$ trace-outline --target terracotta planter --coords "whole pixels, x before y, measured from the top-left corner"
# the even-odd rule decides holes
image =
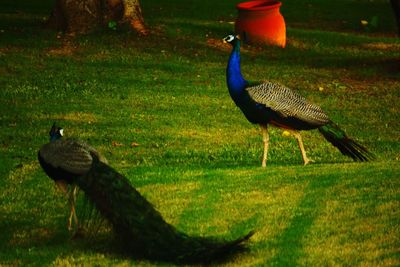
[[[286,28],[284,19],[279,10],[282,2],[271,0],[258,0],[256,1],[252,1],[240,3],[236,6],[238,10],[238,17],[235,24],[235,30],[237,34],[239,34],[244,41],[250,43],[259,43],[272,45],[276,45],[284,48],[286,44]]]

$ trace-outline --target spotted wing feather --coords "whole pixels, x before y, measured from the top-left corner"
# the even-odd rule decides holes
[[[314,104],[308,102],[305,98],[288,88],[279,84],[270,82],[263,83],[247,87],[246,89],[252,99],[256,102],[272,109],[283,117],[294,117],[316,126],[323,125],[330,121],[328,117],[320,107]]]

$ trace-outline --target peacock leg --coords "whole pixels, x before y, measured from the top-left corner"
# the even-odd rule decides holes
[[[76,213],[75,207],[76,201],[76,196],[78,188],[76,185],[72,185],[72,187],[69,193],[69,197],[68,197],[70,205],[71,210],[68,222],[68,229],[71,230],[72,230],[72,220],[73,218],[78,231],[80,227]]]
[[[266,165],[267,157],[268,153],[269,137],[267,125],[260,124],[262,130],[263,136],[264,149],[262,162],[262,166],[263,168],[267,166]]]
[[[71,230],[72,228],[72,219],[73,217],[76,224],[78,227],[79,228],[78,220],[75,211],[75,203],[77,188],[74,184],[74,189],[73,187],[69,193],[68,190],[68,184],[63,180],[57,180],[56,183],[57,187],[64,193],[67,198],[70,205],[71,211],[68,221],[68,229]]]
[[[311,160],[307,157],[306,152],[304,148],[304,147],[301,135],[298,131],[291,131],[293,135],[297,140],[302,156],[304,164],[305,165],[306,165],[313,161]]]

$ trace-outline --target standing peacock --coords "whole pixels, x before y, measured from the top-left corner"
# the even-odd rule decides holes
[[[66,184],[76,184],[85,194],[88,199],[100,213],[104,217],[110,222],[117,238],[126,252],[133,256],[146,258],[155,260],[168,261],[179,263],[208,263],[214,260],[219,260],[243,247],[243,242],[250,238],[253,232],[232,241],[225,241],[201,237],[191,237],[179,231],[173,226],[167,223],[160,214],[130,183],[127,178],[123,176],[107,164],[102,156],[92,147],[82,142],[68,139],[62,139],[62,129],[54,124],[50,132],[51,141],[40,148],[39,155],[39,161],[46,174],[52,179],[57,182],[61,180]]]
[[[291,132],[297,140],[303,158],[304,166],[311,161],[307,157],[299,130],[305,130],[318,129],[326,139],[333,145],[339,149],[342,154],[350,157],[356,161],[367,161],[373,158],[366,148],[351,139],[333,122],[329,118],[319,106],[309,103],[306,99],[290,89],[279,84],[268,82],[250,82],[244,79],[241,73],[240,62],[240,41],[238,37],[233,35],[229,35],[222,40],[231,44],[233,48],[228,63],[226,71],[227,84],[231,98],[244,114],[251,123],[260,124],[263,135],[264,149],[262,167],[266,166],[268,150],[269,137],[267,125],[270,124],[287,130]]]
[[[102,162],[107,163],[107,160],[92,147],[84,143],[69,139],[61,141],[63,134],[63,129],[59,127],[54,123],[49,133],[50,137],[50,143],[43,145],[38,154],[38,159],[41,166],[47,175],[55,182],[58,187],[67,197],[71,210],[68,222],[68,229],[72,231],[72,220],[73,218],[76,225],[76,233],[79,233],[81,227],[78,220],[75,210],[75,206],[76,196],[78,189],[72,177],[83,175],[91,165],[91,153],[95,155]],[[87,151],[87,153],[80,153],[83,151]]]

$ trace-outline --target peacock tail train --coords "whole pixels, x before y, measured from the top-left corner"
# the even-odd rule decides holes
[[[328,141],[334,146],[339,149],[342,154],[350,157],[356,161],[369,161],[375,157],[364,147],[352,139],[347,136],[343,130],[339,128],[336,124],[331,121],[330,122],[318,128],[320,132],[325,138]]]
[[[365,147],[346,136],[345,132],[332,122],[326,113],[317,105],[313,104],[296,92],[287,87],[277,83],[267,81],[263,82],[251,82],[244,79],[241,72],[240,57],[240,40],[239,36],[229,35],[222,40],[232,45],[232,51],[229,58],[226,70],[226,75],[228,90],[232,99],[246,117],[249,122],[260,125],[263,133],[264,151],[262,165],[265,168],[267,159],[269,138],[268,125],[273,125],[279,128],[288,129],[292,131],[294,137],[297,139],[303,159],[305,165],[312,161],[307,158],[302,139],[299,131],[306,130],[312,130],[318,128],[322,134],[331,144],[339,149],[342,154],[350,157],[356,161],[367,161],[375,158]]]
[[[204,264],[216,260],[222,260],[233,253],[241,250],[244,242],[252,236],[253,232],[232,241],[226,241],[202,237],[192,237],[179,231],[173,226],[167,223],[160,214],[130,183],[128,179],[109,166],[106,159],[96,149],[85,143],[78,140],[68,139],[62,139],[63,130],[54,123],[50,131],[50,142],[42,146],[38,153],[38,161],[45,172],[68,197],[71,207],[69,226],[73,217],[78,230],[76,234],[80,233],[81,225],[75,213],[75,190],[68,191],[73,194],[67,194],[68,183],[75,189],[77,185],[85,194],[85,198],[90,202],[89,216],[83,221],[93,222],[92,211],[95,210],[107,220],[112,226],[120,246],[126,254],[140,258],[178,263],[199,263]]]
[[[179,263],[207,263],[212,261],[221,259],[243,248],[242,243],[252,236],[253,231],[244,236],[232,241],[224,241],[211,238],[197,237],[191,237],[179,231],[173,226],[167,223],[160,214],[130,183],[128,179],[106,164],[94,157],[91,169],[86,175],[77,177],[75,182],[84,192],[89,201],[93,203],[95,207],[112,225],[117,238],[128,253],[137,257],[142,257],[155,260],[168,261]]]

